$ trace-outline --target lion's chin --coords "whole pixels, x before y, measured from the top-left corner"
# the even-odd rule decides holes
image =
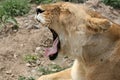
[[[57,58],[58,54],[58,52],[57,52],[54,54],[49,56],[50,61],[51,60],[55,60]]]
[[[60,46],[60,40],[58,34],[57,35],[56,31],[52,30],[54,29],[49,28],[52,33],[53,37],[53,46],[49,48],[47,48],[45,53],[47,56],[47,58],[48,56],[50,60],[55,60],[57,58],[58,54],[59,50],[60,52],[60,48],[61,44]]]

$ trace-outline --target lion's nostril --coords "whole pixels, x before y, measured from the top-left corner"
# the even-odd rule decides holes
[[[39,8],[36,9],[37,14],[44,12],[45,11]]]

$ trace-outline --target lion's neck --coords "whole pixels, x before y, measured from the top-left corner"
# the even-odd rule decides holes
[[[107,35],[96,34],[89,38],[88,41],[85,46],[82,47],[82,57],[78,57],[77,59],[82,61],[84,64],[84,65],[89,66],[93,65],[94,64],[98,64],[108,59],[112,53],[113,47],[115,46],[115,42],[108,37],[105,36]]]

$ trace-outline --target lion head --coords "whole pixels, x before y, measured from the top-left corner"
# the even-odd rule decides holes
[[[117,79],[115,80],[120,80],[120,75],[118,75],[120,71],[120,25],[116,24],[104,17],[100,15],[100,14],[93,10],[80,4],[76,4],[65,2],[62,2],[58,3],[43,5],[38,6],[36,10],[37,13],[36,18],[42,25],[49,28],[53,35],[53,44],[50,48],[46,48],[45,51],[45,55],[51,59],[49,60],[53,60],[57,58],[58,53],[69,54],[71,54],[75,59],[71,72],[72,79],[75,80],[112,80]]]
[[[37,13],[36,18],[42,25],[49,28],[53,34],[53,46],[45,50],[46,56],[49,56],[51,60],[54,60],[57,56],[58,53],[69,53],[76,57],[81,57],[81,56],[88,59],[87,56],[96,56],[106,51],[110,45],[109,43],[113,41],[109,39],[107,32],[109,32],[109,30],[112,24],[112,22],[103,17],[98,13],[89,9],[83,5],[70,3],[68,2],[60,2],[58,3],[43,5],[38,6],[36,10]],[[94,49],[94,53],[93,51]],[[87,54],[88,53],[90,54]]]

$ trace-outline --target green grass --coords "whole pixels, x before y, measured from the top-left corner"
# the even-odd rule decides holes
[[[7,29],[8,24],[12,24],[14,26],[12,27],[14,30],[19,28],[17,22],[15,18],[9,15],[7,15],[7,13],[3,7],[4,6],[0,6],[0,32],[2,32],[6,27]]]
[[[30,7],[29,6],[28,0],[6,0],[2,2],[3,9],[4,9],[7,15],[14,16],[21,16],[29,12]]]
[[[12,30],[17,30],[19,28],[18,25],[18,24],[15,18],[12,17],[7,15],[4,15],[0,17],[0,31],[1,33],[3,29],[7,28],[8,24],[12,24],[13,25],[12,28],[11,26]],[[6,31],[5,30],[5,32],[6,32]]]
[[[104,4],[105,3],[107,5],[109,5],[115,8],[120,8],[120,0],[102,0]]]
[[[37,4],[43,3],[41,4],[47,4],[53,2],[57,1],[55,2],[59,1],[63,1],[61,0],[31,0],[29,1]]]
[[[29,63],[35,63],[38,58],[36,55],[32,55],[28,54],[30,55],[25,55],[24,60]]]
[[[44,75],[57,72],[61,71],[67,68],[63,68],[56,64],[50,64],[48,65],[46,66],[48,67],[44,66],[40,66],[38,69],[38,71],[42,73],[42,75]]]
[[[39,4],[40,3],[49,3],[53,1],[51,0],[35,0],[35,3]]]
[[[29,0],[4,0],[0,1],[0,33],[3,32],[8,32],[4,30],[6,30],[6,29],[9,25],[10,24],[11,25],[12,23],[13,27],[10,27],[15,30],[16,29],[18,29],[18,25],[16,19],[13,17],[18,16],[22,16],[29,12],[30,8],[28,1]]]
[[[29,77],[19,76],[18,80],[36,80],[32,77]]]

